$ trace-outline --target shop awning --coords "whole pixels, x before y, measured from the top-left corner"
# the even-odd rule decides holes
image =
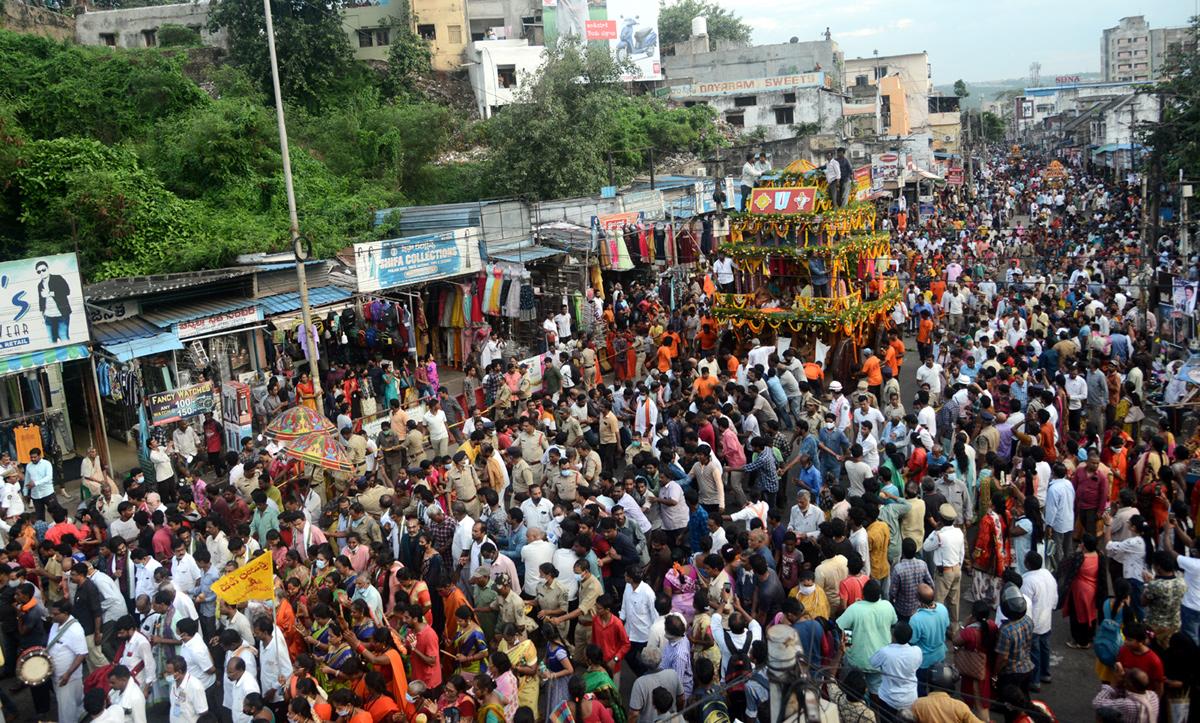
[[[259,305],[257,300],[241,298],[205,301],[166,307],[142,314],[144,319],[161,328],[167,328],[179,323],[240,310]]]
[[[183,345],[175,333],[156,326],[137,316],[102,324],[93,325],[93,334],[97,341],[120,361],[124,362],[135,358],[152,355],[169,351],[183,349]]]
[[[21,354],[0,359],[0,374],[11,373],[55,363],[88,358],[90,352],[87,346],[83,344],[78,344],[46,350]]]
[[[299,292],[291,292],[263,298],[257,300],[262,307],[265,316],[272,316],[296,312],[301,309],[300,297]],[[349,300],[353,295],[351,291],[334,285],[308,289],[309,303],[310,307],[318,307]]]
[[[923,178],[934,181],[939,182],[944,182],[945,179],[935,174],[924,169],[917,167],[917,174]]]
[[[489,251],[487,254],[490,260],[512,263],[526,263],[565,254],[566,251],[534,244],[529,241],[523,241],[517,243],[505,245]]]

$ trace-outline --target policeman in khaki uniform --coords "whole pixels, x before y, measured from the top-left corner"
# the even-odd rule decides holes
[[[453,458],[453,465],[447,474],[447,486],[454,491],[457,501],[463,502],[472,519],[479,519],[482,506],[479,498],[480,480],[473,465],[468,464],[468,454],[463,451],[458,451]]]
[[[555,500],[567,503],[573,502],[577,497],[578,487],[584,484],[584,479],[571,463],[570,459],[564,456],[559,461],[558,472],[549,483],[554,495]]]
[[[406,454],[408,468],[419,467],[420,463],[426,459],[424,448],[425,442],[424,436],[419,429],[416,421],[410,419],[407,423],[407,433],[401,445],[402,451]]]
[[[590,444],[585,440],[580,440],[576,446],[578,450],[581,460],[580,465],[581,473],[586,485],[590,487],[595,486],[598,482],[602,464],[599,454],[591,448]]]
[[[542,455],[550,446],[545,434],[536,429],[536,420],[532,418],[527,418],[524,423],[522,430],[517,437],[517,441],[522,453],[522,457],[527,463],[532,471],[533,483],[541,483],[544,479],[541,461]]]
[[[583,435],[582,427],[577,419],[571,415],[568,407],[565,404],[556,410],[556,416],[559,431],[568,434],[565,443],[567,447],[574,447]]]
[[[523,452],[519,446],[514,445],[505,450],[511,462],[510,478],[511,482],[511,491],[513,495],[522,495],[527,496],[530,485],[534,484],[533,472],[530,466],[523,458]]]

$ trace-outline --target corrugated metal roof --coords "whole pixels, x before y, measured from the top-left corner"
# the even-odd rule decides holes
[[[296,262],[283,262],[285,263],[265,264],[256,265],[252,267],[260,271],[272,271],[295,268]],[[311,260],[305,263],[306,267],[316,264],[326,264],[331,262],[323,259],[321,260]]]
[[[271,316],[299,311],[301,306],[298,292],[292,292],[259,299],[258,303],[262,306],[264,316]],[[338,286],[331,285],[308,289],[310,307],[322,306],[347,300],[353,296],[351,292]]]
[[[444,204],[428,206],[392,208],[380,210],[375,213],[375,226],[382,224],[387,215],[397,211],[401,212],[401,218],[398,224],[401,235],[406,236],[419,231],[425,232],[469,227],[481,225],[480,217],[483,204],[477,203],[464,203],[460,204]]]
[[[164,333],[163,329],[138,316],[117,320],[106,323],[93,325],[93,334],[96,340],[105,345],[124,342],[135,339],[148,338]]]
[[[100,301],[133,297],[193,287],[215,282],[248,275],[257,272],[257,267],[237,267],[184,273],[134,277],[114,278],[84,287],[84,297],[90,301]]]
[[[525,263],[565,254],[565,251],[541,246],[527,246],[516,248],[503,248],[488,252],[489,259],[512,263]]]
[[[258,305],[258,301],[251,299],[235,298],[233,299],[213,300],[166,307],[150,312],[143,312],[142,317],[159,327],[166,328],[178,323],[229,312]]]

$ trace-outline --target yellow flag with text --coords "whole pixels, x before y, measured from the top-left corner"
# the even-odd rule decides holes
[[[230,605],[237,605],[249,600],[269,600],[273,598],[274,589],[273,561],[271,552],[264,552],[255,559],[218,579],[212,586],[214,593]]]

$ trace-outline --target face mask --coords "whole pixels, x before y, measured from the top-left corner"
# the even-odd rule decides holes
[[[641,445],[641,442],[639,441],[633,441],[631,446],[638,447],[642,446]]]
[[[800,585],[799,590],[801,594],[808,595],[814,593],[816,588],[815,585]]]
[[[447,471],[448,470],[452,469],[453,465],[452,463],[447,463],[449,464],[445,464],[444,467]]]
[[[347,716],[350,712],[350,710],[346,709],[348,710],[340,710],[336,711],[336,713],[339,717],[343,717]]]
[[[139,570],[144,569],[145,565],[142,563],[135,563],[135,568]]]
[[[327,564],[325,560],[319,559],[315,562],[316,569],[324,569]]]
[[[825,424],[825,428],[830,431],[834,430],[835,425],[831,422],[828,422]]]
[[[415,703],[416,699],[412,696],[411,695],[406,693],[405,696],[406,701],[410,703]]]
[[[564,520],[565,516],[563,515],[558,515],[553,518],[555,522],[560,523]]]

